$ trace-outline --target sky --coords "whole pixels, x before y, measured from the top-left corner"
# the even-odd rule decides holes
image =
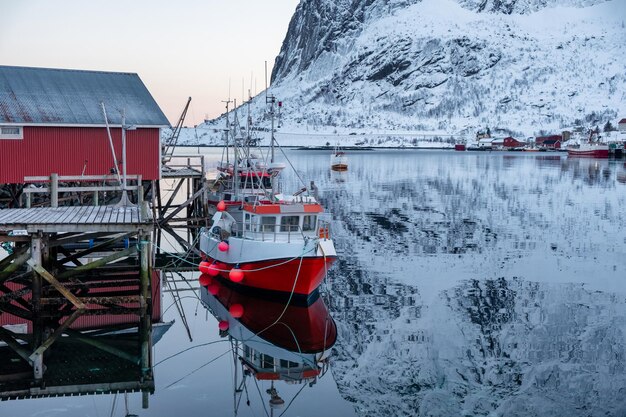
[[[102,0],[96,1],[74,0],[0,0],[0,65],[133,72],[139,75],[172,124],[177,122],[189,96],[193,98],[184,124],[190,126],[203,122],[205,117],[213,118],[224,112],[224,102],[229,96],[240,101],[250,88],[252,94],[263,91],[265,84],[265,61],[268,68],[268,78],[287,31],[288,25],[299,0]]]

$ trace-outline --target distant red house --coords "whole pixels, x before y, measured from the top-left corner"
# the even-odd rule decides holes
[[[512,137],[507,137],[505,138],[504,139],[503,146],[506,148],[519,148],[524,146],[527,144],[524,142],[518,141],[518,140]]]
[[[562,137],[561,135],[551,135],[549,136],[543,136],[535,138],[535,144],[537,148],[550,149],[561,149]]]
[[[99,175],[110,174],[115,165],[111,150],[101,103],[104,103],[118,163],[122,161],[122,110],[125,110],[127,133],[127,169],[129,175],[141,175],[144,180],[160,179],[160,129],[169,126],[169,122],[137,74],[90,71],[0,66],[0,183],[24,183],[24,176],[48,176],[53,173],[61,175]]]
[[[618,130],[621,132],[626,132],[626,118],[622,119],[618,122]]]

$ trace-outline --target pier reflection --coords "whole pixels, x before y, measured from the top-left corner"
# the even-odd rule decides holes
[[[273,415],[276,409],[284,413],[304,388],[313,386],[328,371],[332,348],[337,338],[337,328],[322,298],[318,295],[305,304],[299,304],[285,298],[281,299],[267,296],[263,298],[231,288],[223,282],[204,275],[201,297],[203,303],[219,322],[220,336],[229,338],[233,360],[239,364],[235,369],[234,414],[238,414],[243,398],[247,398],[246,405],[251,405],[248,396],[254,393],[263,394],[262,402],[266,414]],[[281,393],[281,381],[287,384],[301,386],[292,396],[288,397]]]
[[[148,408],[148,396],[154,393],[155,388],[152,367],[152,357],[143,358],[142,341],[146,339],[150,340],[149,352],[173,323],[156,323],[151,326],[137,326],[137,320],[123,321],[112,315],[99,316],[98,322],[117,322],[114,326],[93,325],[89,326],[82,325],[79,330],[66,329],[65,336],[57,339],[47,350],[43,361],[44,371],[41,378],[34,378],[32,367],[25,352],[29,342],[33,339],[32,328],[25,323],[14,324],[6,323],[1,330],[5,341],[19,340],[22,344],[0,343],[0,400],[29,400],[37,398],[45,398],[82,395],[125,394],[139,392],[143,395],[142,403],[144,408]]]

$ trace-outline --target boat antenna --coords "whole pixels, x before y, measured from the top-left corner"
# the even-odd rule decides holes
[[[231,102],[230,97],[229,98],[229,99],[225,101],[221,101],[226,104],[226,122],[225,133],[226,163],[229,164],[229,155],[228,151],[229,141],[229,132],[230,128],[229,117],[229,106]]]

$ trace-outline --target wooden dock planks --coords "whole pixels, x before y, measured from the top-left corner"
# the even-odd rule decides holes
[[[23,229],[33,232],[40,230],[46,232],[65,232],[74,231],[78,232],[93,231],[133,231],[141,228],[146,230],[146,226],[152,224],[150,218],[140,222],[140,208],[133,206],[127,207],[105,206],[75,206],[73,207],[13,209],[0,209],[0,232],[6,232],[14,230]]]

